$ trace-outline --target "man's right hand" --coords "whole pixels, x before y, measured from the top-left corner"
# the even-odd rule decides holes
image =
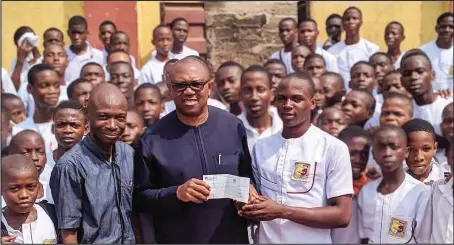
[[[202,180],[192,178],[182,185],[178,186],[176,195],[178,199],[184,202],[188,202],[201,203],[208,200],[208,197],[210,193],[211,188],[210,187],[207,183]]]
[[[15,241],[16,237],[14,236],[2,236],[1,239],[2,243],[1,241],[1,244],[15,244]]]
[[[19,63],[23,63],[26,59],[29,53],[32,51],[33,47],[25,40],[26,41],[23,41],[22,45],[17,48],[17,62]]]

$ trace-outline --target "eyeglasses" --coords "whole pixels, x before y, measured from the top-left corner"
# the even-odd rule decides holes
[[[197,92],[203,90],[206,83],[207,85],[208,81],[194,81],[189,83],[183,82],[170,82],[171,85],[174,91],[178,92],[182,92],[186,90],[186,89],[190,87],[193,91]]]

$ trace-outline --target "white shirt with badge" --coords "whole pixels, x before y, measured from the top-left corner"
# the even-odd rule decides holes
[[[32,130],[38,133],[43,137],[45,145],[46,154],[50,154],[55,150],[58,148],[58,144],[56,140],[55,136],[52,131],[52,126],[53,122],[39,123],[35,123],[33,117],[28,117],[27,119],[20,123],[14,126],[12,130],[12,134],[13,136],[22,131],[27,129]]]
[[[454,44],[448,49],[442,49],[437,46],[435,39],[421,46],[420,49],[425,52],[430,59],[431,60],[432,68],[435,73],[435,79],[432,84],[434,90],[453,89],[453,75],[454,69],[453,65],[454,53],[453,55],[454,49]]]
[[[283,123],[278,113],[276,108],[274,106],[270,106],[268,112],[272,119],[272,122],[271,127],[268,128],[260,134],[259,134],[255,128],[250,125],[247,119],[246,115],[246,111],[244,109],[243,111],[238,117],[243,123],[244,126],[246,130],[247,140],[249,151],[252,152],[253,147],[258,140],[265,138],[280,132],[283,128]]]
[[[328,206],[328,199],[340,196],[353,194],[353,186],[352,173],[348,148],[344,143],[313,125],[311,125],[304,135],[298,138],[286,139],[279,133],[257,141],[252,152],[252,165],[258,191],[263,195],[281,204],[296,207],[312,208]],[[284,219],[276,219],[271,221],[260,222],[257,234],[258,243],[332,243],[331,230],[314,228],[303,225]]]
[[[26,113],[28,117],[32,117],[34,115],[35,109],[35,102],[33,96],[27,91],[28,82],[21,85],[18,92],[18,95],[21,99],[24,104]],[[60,93],[58,103],[59,103],[64,100],[68,100],[67,91],[67,86],[65,85],[60,85]]]
[[[430,220],[425,213],[430,212],[430,199],[431,195],[430,186],[422,183],[405,172],[405,178],[401,185],[392,193],[385,195],[378,192],[377,189],[382,179],[373,180],[362,187],[358,197],[359,227],[360,238],[365,239],[369,239],[369,243],[389,244],[390,243],[408,243],[412,244],[416,243],[423,244],[429,242],[430,232]]]
[[[360,61],[368,61],[370,57],[375,53],[379,51],[379,46],[361,37],[358,43],[350,45],[346,45],[345,41],[341,41],[330,47],[327,51],[332,54],[336,57],[339,74],[343,77],[347,93],[351,90],[348,85],[350,78],[350,71],[354,64]]]
[[[293,67],[292,69],[292,64],[291,62],[292,58],[291,51],[287,52],[284,51],[284,48],[281,48],[280,50],[273,53],[270,57],[270,59],[277,59],[281,60],[284,64],[286,68],[287,72],[287,74],[293,73],[294,71]]]
[[[16,230],[9,226],[7,221],[3,214],[4,210],[3,208],[2,212],[2,220],[10,236],[16,236],[14,243],[23,244],[57,244],[57,235],[52,221],[48,214],[39,205],[35,204],[34,206],[37,212],[37,219],[30,223],[26,223],[22,224],[21,230]]]
[[[100,64],[102,67],[103,61],[103,52],[91,46],[91,44],[87,42],[87,48],[85,53],[81,55],[75,54],[70,48],[70,46],[67,47],[66,50],[68,57],[68,65],[65,71],[65,79],[68,83],[67,86],[72,82],[80,77],[80,73],[84,65],[90,62],[94,62]]]
[[[162,81],[162,76],[164,67],[166,63],[166,61],[161,61],[157,59],[155,55],[153,55],[151,59],[144,65],[140,71],[140,75],[138,80],[138,84],[140,85],[144,83],[150,83],[155,84],[161,81]]]
[[[429,122],[434,126],[435,132],[436,134],[441,136],[442,134],[440,124],[442,121],[442,114],[444,109],[449,103],[453,102],[453,98],[451,97],[448,99],[443,98],[439,96],[438,95],[436,99],[432,104],[424,105],[420,106],[416,104],[414,100],[413,101],[413,117],[425,120]]]
[[[430,237],[430,244],[453,244],[453,178],[451,177],[447,177],[449,178],[437,180],[432,186],[432,229],[432,233]]]
[[[8,93],[12,94],[17,95],[17,91],[9,74],[2,66],[2,89],[3,89],[5,93]]]

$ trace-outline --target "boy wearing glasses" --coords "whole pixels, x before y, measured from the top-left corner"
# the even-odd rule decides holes
[[[239,214],[251,220],[261,221],[255,238],[257,243],[332,243],[331,229],[345,227],[349,224],[352,210],[352,196],[353,192],[352,173],[348,148],[344,143],[311,124],[311,111],[315,106],[315,89],[311,77],[306,73],[292,73],[283,78],[276,91],[276,106],[284,124],[282,132],[258,141],[255,145],[252,154],[253,162],[252,166],[257,188],[261,195],[241,208]]]

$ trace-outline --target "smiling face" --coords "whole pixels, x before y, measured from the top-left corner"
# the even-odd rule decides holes
[[[33,85],[29,83],[28,86],[28,92],[32,94],[36,105],[40,107],[54,107],[57,105],[60,94],[60,81],[59,77],[55,71],[51,70],[44,70],[36,74],[36,78]]]
[[[452,16],[450,16],[442,19],[436,26],[436,28],[435,28],[438,35],[438,40],[440,40],[446,43],[452,42],[454,35],[454,20]]]
[[[443,111],[442,116],[442,122],[440,126],[441,128],[442,134],[445,138],[450,139],[454,137],[454,107],[452,102],[446,106]]]
[[[416,176],[426,176],[430,173],[431,169],[431,164],[432,160],[436,153],[437,149],[437,144],[434,140],[433,134],[423,131],[415,131],[408,134],[408,155],[406,161],[410,171]]]
[[[363,137],[352,137],[346,141],[346,143],[348,147],[350,155],[350,159],[352,167],[353,179],[359,179],[361,174],[365,169],[369,158],[370,143],[368,139]]]

